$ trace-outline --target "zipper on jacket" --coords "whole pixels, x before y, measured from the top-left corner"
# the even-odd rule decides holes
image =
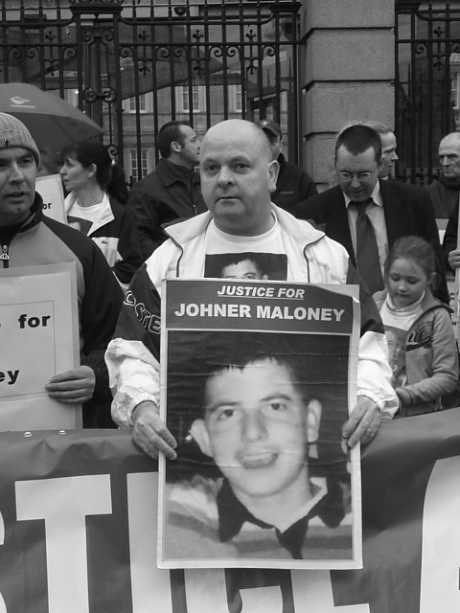
[[[8,251],[8,246],[9,245],[5,244],[1,246],[0,260],[1,260],[3,264],[3,268],[9,268],[9,263],[10,257]]]

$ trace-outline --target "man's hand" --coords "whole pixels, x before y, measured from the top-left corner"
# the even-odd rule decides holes
[[[176,459],[177,455],[174,449],[178,444],[164,423],[158,415],[157,409],[154,403],[150,401],[144,401],[135,407],[133,418],[134,419],[133,438],[135,443],[146,453],[155,459],[160,451],[165,454],[168,459]]]
[[[83,365],[74,369],[60,373],[52,377],[45,388],[49,396],[54,399],[61,402],[71,404],[83,403],[92,398],[94,391],[96,381],[94,371],[88,366]]]
[[[458,250],[453,250],[449,252],[448,257],[448,261],[451,268],[454,269],[460,267],[460,250],[456,249]]]
[[[381,414],[379,409],[375,402],[366,396],[358,396],[357,404],[351,413],[349,418],[344,425],[342,430],[342,434],[348,448],[351,448],[359,442],[365,445],[371,442],[376,435],[380,427],[381,421]]]

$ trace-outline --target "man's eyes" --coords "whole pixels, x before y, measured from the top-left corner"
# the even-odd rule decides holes
[[[287,411],[288,407],[287,403],[283,401],[273,401],[269,402],[266,408],[267,409],[271,412],[279,413]]]
[[[234,407],[221,407],[216,410],[214,415],[217,422],[223,422],[227,421],[236,415],[236,411]]]
[[[205,164],[203,168],[205,172],[209,173],[213,173],[217,172],[218,168],[219,167],[215,164]]]

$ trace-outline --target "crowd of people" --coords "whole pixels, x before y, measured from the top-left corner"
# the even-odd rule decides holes
[[[460,190],[460,134],[449,134],[440,142],[441,177],[428,190],[394,180],[397,140],[391,129],[378,122],[352,122],[337,134],[334,157],[337,184],[319,194],[309,174],[287,161],[282,152],[282,131],[272,119],[256,123],[240,119],[224,120],[209,128],[201,141],[186,121],[170,121],[161,128],[155,141],[161,158],[155,170],[134,186],[127,199],[113,188],[113,162],[106,148],[95,142],[69,143],[59,168],[66,194],[66,226],[44,216],[41,198],[34,189],[41,152],[22,121],[0,112],[0,257],[3,268],[75,261],[77,273],[81,366],[55,376],[45,385],[49,396],[69,404],[84,403],[85,427],[119,426],[131,432],[136,445],[155,458],[159,452],[175,460],[177,441],[160,417],[160,320],[163,280],[169,278],[196,279],[215,276],[319,284],[359,284],[362,331],[358,351],[357,401],[342,429],[343,443],[349,448],[373,440],[384,418],[404,417],[457,405],[458,358],[445,275],[460,267],[460,251],[457,247],[458,205]],[[435,215],[450,218],[442,246]],[[206,431],[201,424],[199,442],[205,449]]]

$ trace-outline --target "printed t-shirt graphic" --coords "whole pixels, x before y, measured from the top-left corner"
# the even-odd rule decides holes
[[[206,241],[206,254],[204,276],[210,278],[244,279],[251,280],[287,280],[287,257],[284,252],[279,225],[277,221],[266,233],[256,236],[240,236],[230,235],[221,231],[211,222],[207,232]]]

